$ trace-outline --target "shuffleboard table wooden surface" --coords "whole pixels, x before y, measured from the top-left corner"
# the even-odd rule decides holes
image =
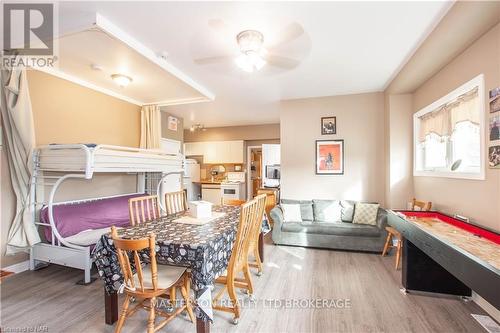
[[[422,291],[464,296],[471,296],[472,289],[498,309],[500,309],[500,237],[498,233],[438,212],[390,211],[388,217],[388,224],[400,231],[404,238],[403,245],[402,284],[406,291]]]

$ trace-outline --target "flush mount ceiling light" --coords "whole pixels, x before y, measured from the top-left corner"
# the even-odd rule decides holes
[[[236,58],[236,63],[238,67],[247,72],[252,72],[256,70],[260,70],[266,64],[266,60],[264,60],[265,50],[262,46],[264,41],[263,33],[255,30],[246,30],[239,33],[236,38],[240,51],[242,54]]]
[[[125,87],[133,81],[131,77],[121,74],[112,74],[111,77],[120,87]]]
[[[192,132],[199,131],[206,131],[206,129],[203,124],[195,124],[190,127],[190,131]]]

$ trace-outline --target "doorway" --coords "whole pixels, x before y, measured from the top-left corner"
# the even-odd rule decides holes
[[[258,189],[262,187],[262,146],[249,146],[247,152],[247,179],[248,177],[247,185],[248,183],[247,190],[248,194],[247,198],[250,199],[254,197],[257,193]]]

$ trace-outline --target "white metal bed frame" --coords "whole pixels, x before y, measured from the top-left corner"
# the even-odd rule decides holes
[[[106,197],[58,202],[54,202],[56,193],[61,185],[68,179],[80,179],[91,180],[95,172],[118,173],[136,173],[144,180],[144,172],[162,172],[163,174],[157,186],[157,194],[160,195],[161,185],[165,178],[174,174],[184,175],[182,162],[184,158],[178,153],[174,162],[180,162],[179,167],[165,166],[165,169],[157,166],[140,170],[129,166],[118,166],[111,168],[97,168],[94,162],[94,153],[101,148],[131,153],[173,155],[145,149],[103,145],[98,145],[92,148],[83,144],[59,145],[53,145],[38,147],[33,155],[33,174],[31,180],[31,192],[32,218],[34,223],[39,226],[51,228],[51,243],[37,243],[30,249],[30,269],[35,270],[40,262],[57,264],[84,270],[84,285],[91,282],[90,272],[92,264],[90,246],[82,246],[70,243],[58,232],[54,219],[53,210],[56,205],[90,201],[120,196],[125,194]],[[59,169],[52,168],[48,169],[40,166],[40,153],[45,150],[56,150],[58,149],[80,149],[84,151],[85,157],[85,166],[83,170],[63,167]],[[46,200],[38,201],[37,194],[37,186],[52,186],[47,204]],[[47,205],[48,210],[49,224],[37,220],[40,209],[43,205]],[[144,192],[144,181],[137,180],[137,192]],[[57,175],[43,175],[39,172],[67,173],[61,176]],[[159,199],[161,210],[166,211],[163,202]],[[53,183],[45,183],[46,180],[53,181]]]

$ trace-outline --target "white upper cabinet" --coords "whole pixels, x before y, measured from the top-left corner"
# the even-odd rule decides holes
[[[211,164],[225,163],[228,164],[242,164],[244,157],[244,142],[240,140],[238,141],[224,141],[202,142],[193,142],[185,144],[185,156],[191,156],[200,155],[204,157],[204,163]]]

